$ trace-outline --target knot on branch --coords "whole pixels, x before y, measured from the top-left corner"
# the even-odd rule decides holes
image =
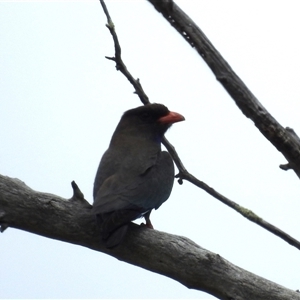
[[[75,182],[76,181],[72,181],[71,184],[71,185],[73,189],[73,195],[71,199],[68,201],[74,201],[78,202],[85,208],[92,208],[92,206],[88,201],[84,199],[84,195],[81,191],[78,186]]]
[[[292,169],[291,165],[289,164],[291,163],[286,163],[288,164],[282,164],[278,166],[281,168],[281,169],[286,171]]]
[[[175,178],[178,178],[177,182],[181,185],[183,184],[184,174],[180,171],[176,176],[175,174]]]
[[[114,31],[115,27],[115,26],[111,19],[108,19],[108,24],[107,22],[106,26],[110,31]]]
[[[292,135],[296,140],[300,141],[300,138],[299,137],[293,129],[289,127],[286,127],[286,131]]]

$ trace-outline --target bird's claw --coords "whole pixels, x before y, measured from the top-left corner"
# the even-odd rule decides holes
[[[149,224],[145,223],[147,224],[141,223],[140,226],[149,228],[150,229],[154,229],[153,225],[150,223],[151,224],[147,223]]]

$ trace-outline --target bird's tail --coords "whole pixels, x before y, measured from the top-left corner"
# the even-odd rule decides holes
[[[109,248],[113,248],[120,244],[123,240],[124,239],[128,229],[128,224],[126,224],[122,226],[113,231],[108,237],[109,238],[105,239],[106,247]]]
[[[142,214],[136,210],[129,209],[127,210],[121,210],[108,213],[96,214],[98,224],[101,228],[102,238],[105,242],[107,248],[112,248],[120,244],[123,240],[126,234],[128,228],[128,224],[133,220],[134,220]]]

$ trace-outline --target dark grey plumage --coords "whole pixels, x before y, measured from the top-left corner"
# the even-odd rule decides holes
[[[102,158],[95,179],[93,197],[94,195],[93,214],[95,214],[102,233],[102,239],[106,241],[106,245],[110,248],[119,244],[123,239],[127,231],[129,222],[138,218],[144,216],[146,220],[146,225],[153,228],[149,218],[152,209],[158,209],[168,198],[172,190],[174,178],[174,167],[173,162],[168,152],[161,150],[161,142],[164,134],[173,123],[184,120],[184,116],[170,111],[164,106],[160,104],[150,104],[129,110],[124,113],[113,135],[108,149],[104,154]]]

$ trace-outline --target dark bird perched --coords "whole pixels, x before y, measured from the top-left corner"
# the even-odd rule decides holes
[[[183,121],[184,117],[177,113],[168,111],[168,108],[160,104],[150,104],[126,111],[123,115],[113,135],[108,149],[104,154],[99,165],[94,184],[94,190],[93,192],[94,200],[92,212],[96,215],[97,221],[101,228],[102,238],[106,242],[106,246],[109,248],[116,246],[123,240],[130,222],[140,217],[144,216],[147,227],[153,228],[149,217],[152,209],[158,209],[168,198],[172,190],[174,179],[174,167],[173,162],[168,152],[161,150],[161,144],[164,134],[171,125],[176,122]]]

